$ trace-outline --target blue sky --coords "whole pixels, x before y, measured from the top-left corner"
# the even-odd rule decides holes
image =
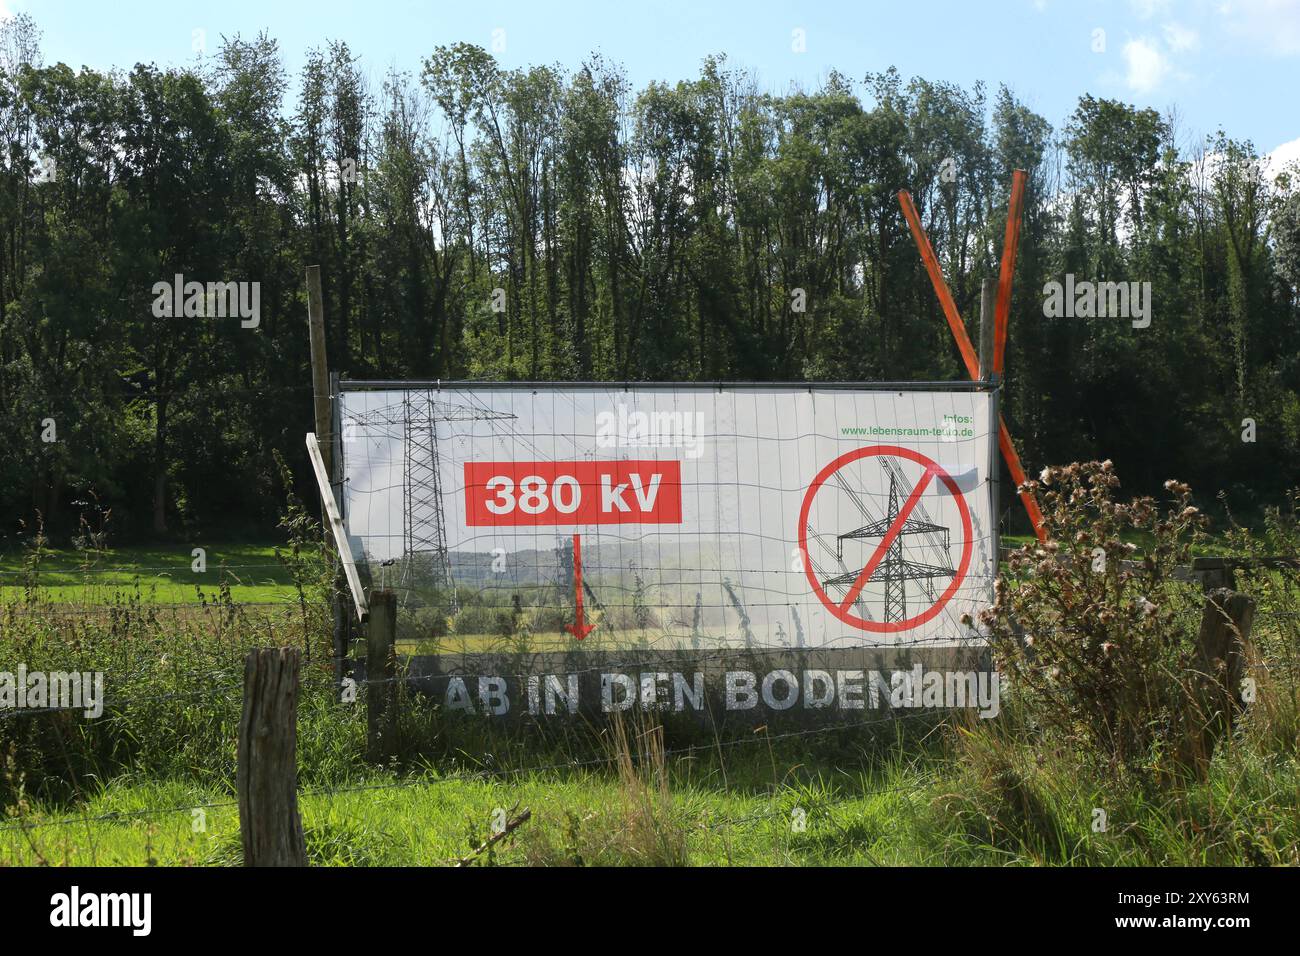
[[[545,2],[378,0],[225,0],[193,3],[171,0],[0,0],[0,16],[21,10],[33,15],[42,29],[45,60],[106,69],[146,61],[176,65],[193,61],[194,30],[203,30],[210,51],[223,35],[266,30],[279,40],[288,68],[295,78],[307,49],[331,38],[345,39],[377,80],[391,65],[414,72],[435,45],[461,40],[499,48],[498,58],[507,68],[545,62],[573,68],[593,50],[624,65],[634,83],[690,77],[706,54],[724,52],[732,65],[753,71],[763,87],[780,93],[795,83],[813,87],[833,67],[855,79],[894,64],[904,74],[968,84],[982,78],[992,91],[1002,82],[1059,128],[1083,92],[1165,110],[1176,105],[1185,136],[1209,133],[1220,127],[1281,160],[1300,159],[1300,110],[1294,106],[1300,79],[1300,0],[937,0],[902,2],[680,2],[676,0]]]

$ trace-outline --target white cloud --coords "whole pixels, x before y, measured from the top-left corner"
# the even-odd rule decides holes
[[[1291,55],[1300,54],[1300,0],[1226,0],[1218,6],[1218,12],[1223,19],[1227,31],[1262,47],[1270,52],[1281,55]]]
[[[1171,0],[1130,0],[1130,5],[1136,15],[1143,19],[1149,19],[1159,14],[1165,13],[1171,5]]]
[[[1300,138],[1283,143],[1268,153],[1264,154],[1258,158],[1257,165],[1265,180],[1272,181],[1290,165],[1295,164],[1300,171]],[[1208,182],[1218,175],[1226,162],[1226,158],[1223,153],[1215,151],[1206,151],[1201,159],[1198,174],[1203,181]]]
[[[1199,49],[1200,43],[1199,35],[1196,30],[1185,27],[1175,22],[1165,23],[1162,29],[1166,44],[1172,53],[1189,52],[1194,52]]]
[[[1158,87],[1171,69],[1169,61],[1153,42],[1142,37],[1125,43],[1122,53],[1126,66],[1126,82],[1133,91],[1143,93],[1154,91]]]
[[[1295,163],[1300,164],[1300,137],[1291,141],[1283,143],[1270,152],[1265,158],[1264,163],[1265,172],[1270,178],[1274,178],[1290,164]]]

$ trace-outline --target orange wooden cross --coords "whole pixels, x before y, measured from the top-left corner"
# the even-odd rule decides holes
[[[980,374],[978,358],[969,338],[966,328],[944,279],[939,263],[921,223],[910,194],[904,189],[897,196],[954,338],[972,380],[979,380]],[[1018,245],[1022,204],[1026,175],[1023,170],[1014,170],[1011,197],[1000,271],[999,286],[995,312],[995,341],[992,371],[998,376],[1002,374],[1016,252]],[[1041,511],[1032,492],[1022,487],[1027,478],[1004,419],[999,415],[999,446],[1039,541],[1047,541]]]

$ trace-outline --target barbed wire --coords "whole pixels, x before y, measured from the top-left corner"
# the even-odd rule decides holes
[[[27,831],[61,827],[84,823],[102,822],[125,819],[166,815],[183,812],[192,812],[199,809],[216,809],[238,805],[237,799],[219,802],[200,803],[164,808],[148,808],[132,811],[116,811],[100,814],[66,817],[51,821],[15,823],[0,825],[0,833],[11,831]]]
[[[198,576],[216,574],[224,571],[269,568],[286,570],[285,563],[268,563],[230,565],[211,562],[212,567],[201,572],[195,572],[189,566],[192,559],[187,556],[178,560],[179,564],[171,565],[105,567],[49,567],[43,566],[29,571],[21,569],[13,570],[0,570],[0,577],[27,577],[38,578],[42,576],[96,574],[102,573],[131,574],[154,571],[163,572],[182,572]]]
[[[144,601],[134,604],[114,604],[89,607],[54,601],[0,603],[0,616],[11,611],[16,614],[73,615],[88,615],[107,616],[115,613],[138,612],[142,613],[152,610],[175,610],[225,611],[249,607],[301,607],[303,603],[295,599],[260,601],[236,601],[226,602],[214,597],[212,601],[166,602],[152,602]],[[328,605],[309,600],[305,605],[328,611]]]
[[[130,704],[140,704],[179,699],[208,700],[222,697],[233,701],[233,692],[242,688],[242,680],[237,683],[213,688],[171,692],[160,694],[132,695],[129,699]],[[0,721],[47,713],[85,713],[87,706],[80,706],[7,708],[0,711]],[[127,706],[120,700],[104,700],[102,705],[106,714],[112,708],[120,710]]]

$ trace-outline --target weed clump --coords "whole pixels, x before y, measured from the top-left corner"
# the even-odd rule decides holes
[[[1196,586],[1175,574],[1178,565],[1187,565],[1206,524],[1186,484],[1166,482],[1172,500],[1163,507],[1147,496],[1121,502],[1114,498],[1120,482],[1108,460],[1045,469],[1039,480],[1026,483],[1042,502],[1047,543],[1024,546],[1011,554],[1009,579],[999,580],[995,605],[983,614],[1001,670],[1017,689],[1030,720],[1045,734],[1074,744],[1118,770],[1143,773],[1187,762],[1187,745],[1208,716],[1199,712],[1197,630],[1203,600]],[[1139,556],[1135,540],[1144,544]]]

